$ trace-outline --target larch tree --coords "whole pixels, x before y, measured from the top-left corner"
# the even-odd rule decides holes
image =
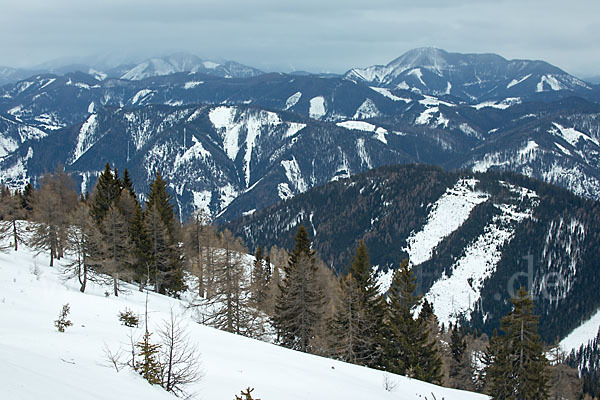
[[[2,221],[0,221],[0,239],[12,239],[12,244],[6,247],[13,247],[15,251],[18,251],[18,244],[24,241],[24,230],[21,220],[25,218],[26,214],[26,210],[23,208],[21,196],[17,191],[12,195],[8,189],[7,189],[2,191],[0,198],[0,213],[2,217]]]
[[[186,259],[189,271],[197,278],[197,290],[198,296],[205,297],[205,258],[208,254],[205,251],[205,243],[210,241],[209,235],[215,234],[209,231],[208,226],[209,219],[207,214],[202,210],[198,210],[192,216],[184,225],[184,242],[186,255]]]
[[[101,227],[103,247],[102,266],[102,270],[110,275],[113,281],[113,292],[116,297],[120,291],[119,281],[124,278],[130,278],[133,274],[133,265],[135,261],[133,254],[133,246],[130,240],[128,226],[121,212],[115,207],[111,205],[104,216]]]
[[[77,278],[80,284],[80,292],[85,292],[88,282],[93,282],[103,284],[110,283],[102,272],[99,256],[101,252],[98,248],[98,242],[102,240],[102,235],[93,218],[90,213],[89,208],[84,202],[80,202],[74,210],[69,215],[69,226],[67,239],[68,245],[68,251],[71,256],[71,260],[64,265],[64,273],[67,278]],[[104,243],[99,244],[104,248]]]
[[[312,349],[312,343],[316,336],[315,331],[317,327],[321,325],[325,303],[325,298],[318,280],[315,252],[311,248],[311,243],[306,230],[304,226],[300,226],[295,237],[295,246],[290,255],[288,264],[284,269],[284,277],[280,286],[280,292],[275,305],[275,311],[273,322],[278,334],[278,340],[285,347],[309,353]]]
[[[35,224],[30,241],[30,246],[39,251],[49,251],[50,259],[50,266],[54,266],[54,259],[62,257],[63,251],[66,244],[66,239],[69,223],[69,211],[75,208],[78,201],[78,197],[74,189],[75,186],[70,176],[65,173],[58,168],[54,174],[45,174],[40,180],[41,188],[35,192],[33,204],[33,217]]]

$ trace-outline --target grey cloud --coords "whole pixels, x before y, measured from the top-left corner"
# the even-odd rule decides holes
[[[51,58],[115,51],[129,51],[157,55],[173,50],[189,51],[204,57],[217,57],[235,60],[266,69],[291,68],[342,72],[352,67],[385,63],[413,47],[434,46],[457,52],[494,52],[509,58],[537,58],[546,60],[579,75],[600,73],[600,36],[595,28],[596,16],[600,14],[600,3],[595,0],[582,0],[577,2],[524,0],[457,0],[410,1],[388,0],[315,0],[293,1],[269,0],[175,0],[168,2],[103,0],[98,2],[59,0],[52,1],[30,0],[6,5],[0,19],[0,41],[3,51],[0,55],[0,65],[36,64]]]

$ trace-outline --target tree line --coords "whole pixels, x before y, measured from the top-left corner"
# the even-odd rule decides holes
[[[11,193],[5,187],[0,194],[2,199],[0,233],[16,249],[24,241],[39,251],[48,253],[51,267],[60,258],[67,277],[78,279],[82,293],[90,282],[110,285],[114,296],[122,292],[121,282],[128,281],[162,294],[178,297],[186,291],[190,292],[189,308],[196,312],[197,321],[233,333],[275,342],[285,347],[457,388],[486,392],[496,399],[546,399],[554,390],[549,383],[552,374],[537,328],[531,297],[522,290],[513,301],[513,309],[502,321],[502,335],[495,335],[488,341],[485,335],[467,332],[457,324],[447,327],[439,326],[432,305],[416,294],[416,279],[407,259],[393,273],[390,289],[382,293],[371,265],[367,245],[360,241],[345,274],[339,277],[319,258],[304,227],[299,226],[291,252],[274,246],[267,252],[258,246],[251,260],[242,241],[230,232],[211,225],[207,215],[199,211],[182,224],[177,217],[167,183],[157,171],[142,204],[126,169],[122,177],[107,164],[90,194],[78,195],[71,177],[61,169],[41,177],[38,190],[29,185],[21,192]],[[31,224],[22,224],[23,219],[31,220]]]

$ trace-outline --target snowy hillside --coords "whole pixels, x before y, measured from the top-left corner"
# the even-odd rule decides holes
[[[127,308],[141,314],[144,308],[145,295],[132,288],[131,292],[117,297],[104,295],[105,287],[92,287],[83,295],[75,282],[62,280],[59,267],[48,267],[48,259],[25,248],[17,252],[0,255],[0,314],[3,320],[0,329],[0,374],[3,382],[2,397],[6,399],[57,399],[74,398],[103,399],[128,398],[163,399],[175,398],[160,388],[151,386],[132,371],[125,369],[117,373],[109,364],[103,349],[127,351],[128,334],[141,337],[142,328],[128,328],[120,324],[116,315]],[[433,398],[451,400],[486,399],[486,396],[443,388],[400,376],[388,375],[388,382],[398,383],[391,393],[384,389],[384,372],[378,371],[297,352],[196,324],[186,312],[183,302],[155,294],[149,294],[149,310],[151,330],[155,330],[168,315],[170,309],[182,317],[188,333],[200,352],[204,378],[188,389],[199,399],[230,399],[244,387],[255,387],[254,395],[264,400],[309,399],[428,399]],[[72,326],[63,333],[58,333],[52,324],[64,303],[70,303]]]

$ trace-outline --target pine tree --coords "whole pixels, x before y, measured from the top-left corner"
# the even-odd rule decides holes
[[[548,371],[548,361],[544,354],[544,349],[539,335],[537,331],[537,318],[533,313],[533,301],[525,289],[521,288],[517,294],[516,298],[511,299],[513,310],[502,319],[502,329],[505,335],[495,337],[490,341],[489,352],[487,359],[486,380],[490,395],[497,400],[514,400],[521,399],[541,400],[549,398],[548,389],[549,382]]]
[[[378,349],[376,339],[380,334],[379,329],[382,323],[385,303],[379,293],[379,289],[373,273],[365,243],[361,241],[356,251],[347,275],[340,281],[340,303],[332,323],[332,338],[334,342],[334,354],[346,361],[369,366],[376,364]]]
[[[315,328],[321,324],[325,299],[318,281],[315,254],[311,247],[311,243],[306,230],[304,226],[300,226],[295,237],[295,246],[290,255],[288,264],[284,270],[284,277],[280,287],[280,292],[275,307],[275,314],[273,318],[273,322],[278,334],[279,341],[283,346],[305,352],[311,351],[311,343],[315,337]]]
[[[388,297],[388,306],[382,334],[380,338],[382,349],[381,366],[388,372],[411,376],[418,379],[434,383],[441,383],[441,360],[437,351],[436,343],[430,339],[430,332],[425,320],[413,317],[413,313],[419,302],[420,298],[414,295],[416,287],[416,279],[409,268],[408,260],[404,260],[399,267],[394,271]]]

